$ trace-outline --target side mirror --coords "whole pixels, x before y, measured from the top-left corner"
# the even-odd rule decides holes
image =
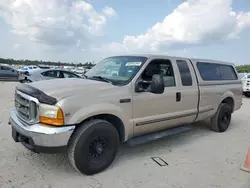
[[[156,74],[152,76],[152,81],[148,81],[140,80],[137,82],[136,83],[135,88],[135,92],[150,92],[156,94],[161,94],[163,93],[165,88],[164,83],[163,77],[160,75]],[[146,84],[147,88],[147,89],[143,87],[143,84]]]
[[[150,86],[151,88],[150,87],[150,92],[156,94],[161,94],[163,93],[165,89],[163,76],[158,74],[156,74],[152,76],[152,82]]]

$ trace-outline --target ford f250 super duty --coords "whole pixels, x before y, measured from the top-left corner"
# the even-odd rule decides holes
[[[10,122],[12,129],[12,136],[15,141],[21,143],[27,148],[35,152],[42,152],[51,153],[67,151],[69,160],[76,170],[84,174],[91,175],[105,170],[114,160],[120,143],[121,143],[155,134],[185,125],[189,125],[195,122],[209,119],[211,123],[211,129],[216,132],[225,132],[229,126],[232,113],[240,108],[242,104],[242,86],[234,65],[230,63],[211,60],[151,55],[129,55],[109,57],[101,61],[85,74],[85,79],[72,78],[68,79],[56,79],[25,84],[19,84],[15,91],[15,106],[10,113]]]

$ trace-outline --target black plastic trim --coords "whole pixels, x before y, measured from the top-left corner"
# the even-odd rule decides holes
[[[140,122],[136,123],[136,126],[140,126],[149,124],[161,122],[175,119],[186,117],[194,115],[198,114],[196,113],[198,112],[194,112],[190,113],[179,115],[169,117],[165,118],[158,119],[145,121],[144,122]],[[214,109],[212,108],[208,108],[210,109],[201,110],[200,109],[199,114],[211,111]]]
[[[33,150],[32,151],[36,153],[41,153],[50,154],[65,153],[67,150],[67,146],[53,147],[49,147],[37,146],[35,145]]]
[[[38,101],[45,104],[54,105],[57,103],[57,100],[54,98],[45,94],[45,93],[38,89],[29,85],[30,84],[20,84],[16,86],[16,90],[17,90],[23,93],[33,97],[37,99],[38,99]]]
[[[130,103],[131,101],[131,99],[130,98],[126,98],[124,99],[120,99],[120,101],[118,102],[123,103]]]

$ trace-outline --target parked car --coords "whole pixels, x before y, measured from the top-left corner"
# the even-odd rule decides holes
[[[45,80],[60,78],[82,78],[82,77],[72,72],[66,70],[56,69],[36,69],[38,70],[29,71],[31,72],[27,73],[24,79],[19,82],[31,82]]]
[[[26,66],[22,67],[20,70],[19,68],[19,72],[27,73],[33,70],[40,69],[39,67],[35,66]]]
[[[238,73],[240,79],[241,79],[249,73]]]
[[[85,174],[90,175],[103,171],[112,163],[115,158],[119,144],[129,141],[148,140],[183,131],[183,125],[191,124],[195,122],[210,119],[211,123],[211,129],[216,132],[225,132],[230,125],[232,113],[240,109],[242,104],[242,86],[234,65],[230,63],[211,60],[183,58],[179,57],[147,55],[143,56],[115,56],[104,59],[86,73],[86,79],[58,79],[17,85],[15,92],[15,108],[10,111],[10,123],[12,127],[12,136],[15,141],[21,143],[30,150],[37,152],[58,152],[67,151],[69,160],[75,169]]]
[[[246,74],[241,80],[242,80],[243,93],[246,97],[250,97],[250,74]]]
[[[41,69],[50,69],[51,67],[52,66],[44,65],[39,65],[37,66]]]
[[[0,63],[0,80],[7,80],[18,81],[21,75],[20,75],[18,70],[10,66],[6,65],[1,65]]]
[[[72,72],[73,72],[78,75],[80,76],[84,76],[84,75],[88,70],[86,68],[82,67],[78,67],[73,69],[72,68]]]

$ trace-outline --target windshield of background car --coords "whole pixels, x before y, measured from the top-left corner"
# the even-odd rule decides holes
[[[140,69],[147,59],[146,57],[132,56],[116,56],[114,57],[110,57],[103,60],[98,63],[84,75],[91,79],[91,78],[100,76],[111,81],[114,85],[124,85],[130,82],[136,74]]]

